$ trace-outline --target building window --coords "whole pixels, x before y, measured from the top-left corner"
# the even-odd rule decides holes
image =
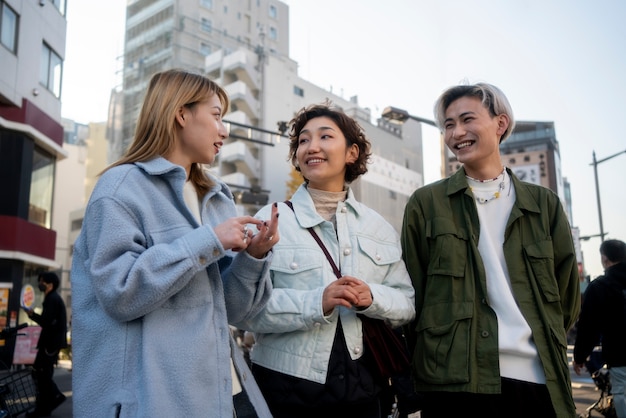
[[[29,197],[29,212],[28,221],[46,228],[51,228],[51,215],[54,179],[55,160],[52,156],[36,148],[33,155],[32,174]]]
[[[201,5],[206,8],[208,9],[212,9],[213,7],[213,0],[201,0]]]
[[[0,5],[1,20],[0,18],[0,42],[12,52],[17,53],[18,16],[17,13],[6,4],[3,1]]]
[[[65,16],[66,6],[66,0],[50,0],[51,3],[59,10],[61,14]]]
[[[201,20],[201,29],[206,32],[209,33],[213,32],[212,31],[212,23],[210,20],[203,18]]]
[[[205,43],[201,43],[200,50],[200,52],[203,56],[207,56],[211,54],[212,53],[212,49],[211,46]]]
[[[60,98],[61,92],[62,68],[62,61],[59,55],[54,52],[49,46],[44,43],[42,46],[42,51],[40,67],[40,84],[49,90],[58,98]]]
[[[270,5],[269,8],[269,17],[273,19],[276,19],[277,17],[277,10],[276,6],[272,5]]]
[[[83,218],[79,218],[81,219],[75,219],[71,221],[71,231],[77,231],[81,229],[83,224]]]
[[[269,34],[269,38],[272,40],[277,40],[277,29],[274,27],[270,27]]]
[[[295,95],[302,97],[304,97],[304,90],[301,88],[297,86],[294,86],[293,91]]]

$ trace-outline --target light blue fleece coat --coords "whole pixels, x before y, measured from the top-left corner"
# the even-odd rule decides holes
[[[72,285],[73,387],[74,417],[215,417],[232,418],[233,409],[230,358],[240,367],[241,381],[256,407],[260,417],[269,417],[270,413],[238,349],[233,347],[228,321],[241,321],[259,312],[270,296],[269,268],[271,255],[259,261],[246,252],[236,253],[225,251],[212,228],[236,214],[233,197],[226,185],[214,177],[215,187],[202,199],[201,214],[203,225],[198,224],[183,200],[183,186],[187,176],[184,169],[160,157],[148,162],[122,165],[106,171],[98,181],[87,207],[81,232],[74,247],[71,281]]]
[[[303,184],[291,199],[296,214],[283,203],[279,204],[280,222],[280,240],[273,248],[274,256],[271,268],[273,290],[270,301],[259,315],[238,324],[240,328],[254,331],[256,342],[251,352],[251,358],[254,363],[279,372],[320,383],[326,382],[330,356],[339,316],[341,320],[347,347],[352,359],[360,358],[364,351],[362,327],[355,309],[335,308],[330,316],[325,318],[322,307],[323,290],[336,278],[329,262],[319,246],[306,228],[313,227],[344,275],[356,277],[368,283],[373,297],[373,304],[358,313],[374,318],[387,320],[394,328],[409,322],[415,317],[414,290],[401,255],[399,235],[381,215],[356,200],[350,188],[346,201],[339,202],[336,212],[336,228],[318,214],[307,188]],[[271,211],[271,205],[258,212],[260,218],[265,219]]]

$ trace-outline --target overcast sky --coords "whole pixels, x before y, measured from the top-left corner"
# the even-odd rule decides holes
[[[299,76],[347,98],[357,95],[360,105],[371,109],[375,117],[388,105],[404,108],[412,114],[432,119],[432,105],[441,91],[460,82],[489,82],[501,88],[509,98],[517,120],[554,122],[561,155],[562,174],[572,185],[573,225],[580,228],[581,236],[600,233],[592,161],[594,149],[598,160],[626,151],[626,132],[623,128],[626,96],[626,1],[618,0],[473,0],[388,0],[384,1],[354,0],[285,0],[290,7],[290,56],[299,63]],[[63,116],[84,123],[106,121],[110,89],[119,84],[124,32],[125,0],[94,2],[74,0],[68,3],[68,25],[63,87]],[[626,156],[625,152],[598,165],[603,224],[609,238],[626,239]],[[439,179],[438,148],[438,131],[424,125],[425,179],[427,183]],[[592,278],[602,273],[598,250],[600,238],[592,238],[582,244],[587,269]]]

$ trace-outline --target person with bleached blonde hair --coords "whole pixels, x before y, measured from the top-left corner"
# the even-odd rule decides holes
[[[435,118],[447,147],[463,166],[449,177],[417,189],[407,203],[401,232],[403,255],[416,292],[415,302],[416,318],[406,329],[413,356],[413,375],[416,389],[424,394],[421,418],[468,416],[520,418],[528,416],[570,418],[576,416],[567,357],[567,332],[573,325],[580,309],[580,292],[577,261],[569,222],[558,195],[549,189],[519,180],[511,170],[503,165],[499,145],[513,132],[515,121],[510,104],[500,89],[488,83],[452,86],[443,92],[435,103]]]

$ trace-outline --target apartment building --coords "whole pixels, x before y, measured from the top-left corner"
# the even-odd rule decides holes
[[[272,0],[130,0],[127,4],[123,78],[123,93],[122,138],[116,152],[119,156],[132,140],[135,124],[148,82],[154,73],[171,68],[180,68],[203,73],[206,56],[220,49],[231,51],[242,47],[251,50],[261,47],[279,54],[288,55],[288,8],[283,2]]]
[[[3,189],[0,201],[0,327],[24,322],[26,317],[20,309],[21,292],[30,285],[37,289],[37,274],[44,270],[58,270],[60,266],[55,260],[56,232],[53,228],[53,198],[57,161],[64,159],[68,154],[63,148],[64,131],[61,122],[61,81],[65,48],[66,25],[64,0],[0,0],[0,175]],[[34,306],[40,306],[43,297],[36,291]]]
[[[275,0],[138,0],[129,2],[127,8],[121,112],[116,112],[119,117],[120,134],[110,148],[114,154],[111,160],[118,158],[131,141],[135,124],[147,84],[154,73],[171,68],[182,68],[206,74],[225,88],[231,99],[230,113],[225,116],[231,134],[212,168],[230,185],[237,199],[240,214],[253,214],[266,202],[284,200],[289,197],[288,184],[292,166],[287,162],[288,140],[281,129],[301,107],[329,99],[358,120],[372,141],[374,154],[370,172],[352,185],[358,199],[385,215],[399,230],[404,206],[411,192],[423,184],[423,166],[421,129],[417,123],[398,126],[379,119],[373,123],[370,109],[359,107],[357,96],[346,98],[314,85],[298,76],[298,63],[289,58],[289,9],[285,3]]]

